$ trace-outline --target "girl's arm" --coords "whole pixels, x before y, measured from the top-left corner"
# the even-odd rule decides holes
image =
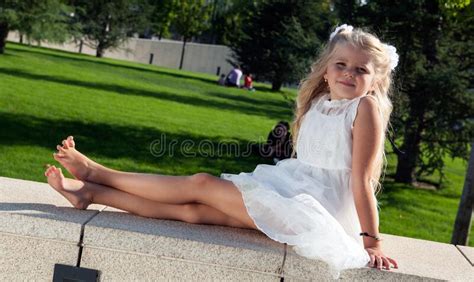
[[[373,189],[370,183],[371,173],[373,171],[382,146],[381,142],[383,131],[383,126],[377,103],[374,99],[368,98],[361,98],[356,118],[354,122],[353,133],[352,178],[352,189],[354,197],[356,209],[358,214],[362,232],[366,232],[371,235],[375,236],[379,236],[378,221],[378,213]],[[371,266],[376,266],[381,269],[384,265],[388,270],[391,262],[397,266],[395,261],[385,256],[381,250],[381,242],[370,237],[364,236],[363,238],[364,246],[368,253],[371,259]]]

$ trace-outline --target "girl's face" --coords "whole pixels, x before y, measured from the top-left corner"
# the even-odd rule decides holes
[[[342,44],[344,45],[337,46],[333,57],[329,62],[324,78],[326,79],[329,86],[331,98],[336,100],[343,99],[352,99],[364,95],[368,92],[373,90],[375,74],[373,63],[372,63],[368,54],[361,50],[348,44]]]

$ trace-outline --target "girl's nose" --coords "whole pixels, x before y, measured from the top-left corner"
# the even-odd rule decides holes
[[[345,74],[344,72],[344,76],[348,77],[352,77],[353,79],[354,75],[352,69],[346,69]]]

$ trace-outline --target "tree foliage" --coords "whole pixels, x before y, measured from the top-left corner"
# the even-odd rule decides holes
[[[210,22],[210,28],[204,31],[202,35],[198,39],[200,42],[226,45],[230,45],[231,39],[235,34],[239,33],[243,23],[246,18],[253,13],[253,7],[262,1],[236,0],[214,0],[209,2],[210,11],[211,9],[209,24]]]
[[[326,40],[331,26],[331,18],[329,8],[329,1],[309,1],[276,0],[266,1],[252,7],[254,12],[248,16],[243,23],[241,32],[232,41],[231,47],[234,53],[235,63],[241,65],[246,72],[250,72],[256,75],[257,79],[272,81],[272,90],[279,91],[283,83],[297,82],[309,69],[310,64],[316,54],[321,42]]]
[[[176,14],[177,4],[176,0],[149,0],[149,9],[151,9],[149,20],[150,30],[148,30],[149,35],[150,34],[158,35],[159,39],[163,37],[169,36],[170,32],[169,32],[171,24],[175,19],[177,15]]]
[[[102,0],[98,1],[80,0],[74,0],[72,3],[76,9],[75,18],[81,27],[81,33],[87,44],[96,49],[96,57],[102,57],[106,49],[116,48],[126,41],[128,37],[139,31],[143,30],[147,20],[148,14],[147,6],[145,0]]]
[[[64,4],[64,1],[58,0],[26,0],[22,1],[18,0],[0,0],[0,53],[4,52],[5,41],[10,30],[16,30],[22,35],[26,36],[29,41],[35,41],[39,43],[43,40],[47,40],[51,42],[61,43],[68,39],[70,27],[70,22],[71,8]]]
[[[190,40],[194,36],[198,36],[201,32],[209,27],[208,21],[210,13],[210,7],[206,5],[206,1],[202,0],[176,0],[176,16],[173,25],[177,32],[182,36],[184,41]]]
[[[197,36],[203,31],[209,27],[208,21],[210,13],[210,7],[206,4],[204,0],[176,0],[176,16],[173,25],[177,32],[182,36],[183,40],[183,44],[181,57],[179,69],[182,69],[185,51],[186,42],[188,42],[192,37]]]

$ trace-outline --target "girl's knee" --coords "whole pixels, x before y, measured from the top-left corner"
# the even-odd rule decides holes
[[[207,173],[198,173],[193,175],[192,174],[191,179],[192,183],[197,187],[205,187],[206,185],[207,184],[214,180],[215,177]]]

